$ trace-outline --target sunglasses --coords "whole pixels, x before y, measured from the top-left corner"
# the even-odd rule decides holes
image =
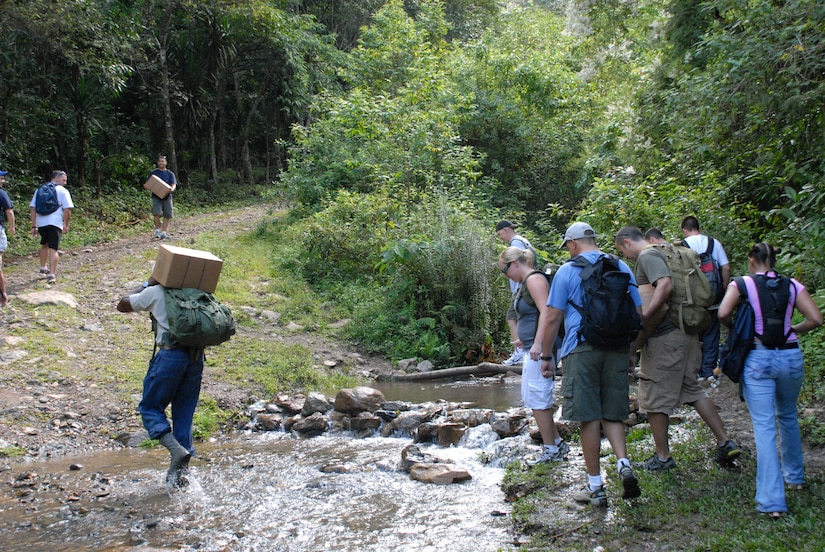
[[[509,270],[511,266],[512,262],[509,262],[505,264],[503,268],[501,268],[502,274],[506,275]]]

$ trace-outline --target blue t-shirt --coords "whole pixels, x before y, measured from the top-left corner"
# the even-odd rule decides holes
[[[576,308],[571,305],[571,301],[581,305],[584,297],[580,272],[582,268],[567,262],[560,267],[553,278],[547,305],[564,312],[565,334],[559,354],[559,358],[564,358],[579,344],[578,333],[581,322],[581,316]],[[633,285],[629,289],[634,303],[638,308],[643,304],[637,287],[635,278],[631,270],[623,261],[619,260],[618,264],[621,270],[629,274]],[[586,259],[592,263],[605,254],[597,249],[581,254]]]
[[[176,176],[172,171],[167,169],[163,170],[157,168],[150,171],[147,177],[148,178],[154,175],[161,179],[167,184],[171,186],[176,185]],[[171,192],[167,197],[171,197]]]
[[[13,209],[13,205],[11,200],[8,194],[4,189],[0,189],[0,224],[5,225],[6,219],[6,211],[9,209]]]

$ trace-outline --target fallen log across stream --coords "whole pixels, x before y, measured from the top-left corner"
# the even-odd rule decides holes
[[[494,363],[484,362],[477,365],[451,368],[399,375],[382,375],[378,377],[378,381],[418,381],[447,378],[469,376],[485,376],[510,373],[520,375],[522,370],[521,365],[517,366],[508,366]]]

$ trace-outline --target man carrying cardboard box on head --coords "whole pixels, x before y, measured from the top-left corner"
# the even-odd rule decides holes
[[[176,189],[177,180],[173,171],[167,169],[167,158],[162,155],[157,158],[157,167],[149,173],[145,187],[152,190],[154,226],[154,238],[159,239],[167,239],[169,224],[173,216],[173,207],[172,194]],[[151,182],[153,177],[158,178],[170,188],[168,189],[158,189],[152,186]]]
[[[229,339],[235,332],[234,321],[228,308],[218,303],[211,295],[223,264],[220,259],[206,252],[161,246],[152,277],[118,302],[117,311],[126,312],[149,311],[152,315],[155,343],[155,350],[143,383],[143,395],[138,408],[149,437],[158,441],[170,451],[170,462],[165,481],[169,488],[185,486],[188,482],[190,457],[195,453],[193,442],[193,417],[199,397],[204,366],[204,347],[221,343]],[[181,270],[191,283],[184,288],[165,287],[174,283],[170,278],[177,277]],[[171,404],[172,424],[164,411]],[[201,284],[210,289],[197,288]]]

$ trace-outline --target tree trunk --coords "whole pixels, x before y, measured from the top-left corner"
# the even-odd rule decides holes
[[[506,366],[499,364],[485,362],[475,366],[468,366],[400,375],[383,375],[378,377],[378,381],[419,381],[457,377],[470,376],[484,376],[496,374],[504,374],[508,373],[521,374],[521,366]]]

